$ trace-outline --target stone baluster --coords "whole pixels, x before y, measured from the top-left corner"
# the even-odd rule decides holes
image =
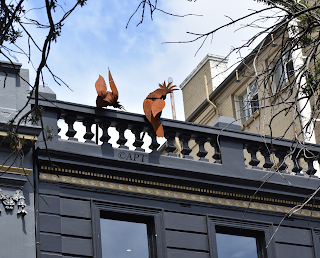
[[[193,159],[193,157],[189,155],[191,153],[192,149],[190,149],[188,144],[191,138],[191,135],[189,134],[183,134],[180,136],[180,140],[181,140],[183,144],[181,153],[184,155],[184,158],[189,159]]]
[[[262,146],[260,146],[259,149],[260,153],[263,155],[265,162],[263,166],[263,168],[270,169],[272,168],[274,164],[273,163],[270,158],[271,154],[273,153],[272,148],[271,149],[269,145],[268,147],[264,145]]]
[[[83,120],[83,124],[86,128],[86,132],[83,137],[84,138],[86,143],[96,143],[90,139],[92,139],[94,135],[91,130],[93,129],[91,129],[92,127],[93,122],[94,124],[94,120],[89,118],[87,118]]]
[[[304,159],[307,163],[308,164],[308,168],[306,172],[307,175],[312,176],[318,171],[314,168],[313,163],[316,159],[313,153],[308,152],[304,158]]]
[[[274,152],[276,156],[279,160],[279,165],[278,163],[277,169],[282,172],[282,171],[286,170],[288,166],[287,165],[284,160],[287,154],[287,151],[279,148],[276,148]]]
[[[151,143],[149,147],[152,151],[152,152],[156,152],[158,148],[160,145],[159,143],[158,145],[156,134],[153,129],[150,129],[148,132],[148,133],[151,138]]]
[[[173,152],[176,150],[176,146],[174,145],[174,141],[176,136],[176,132],[172,131],[166,131],[165,133],[165,137],[167,140],[167,146],[165,150],[168,154],[168,156],[176,157],[179,156],[175,153]]]
[[[249,161],[249,165],[251,165],[253,169],[254,168],[259,168],[258,165],[260,162],[261,161],[257,159],[257,155],[256,155],[259,149],[259,146],[250,144],[245,144],[244,146],[245,148],[251,156],[251,160]]]
[[[61,130],[62,129],[58,126],[58,122],[61,117],[61,113],[59,112],[57,112],[57,137],[60,138],[62,137],[59,135],[59,134]]]
[[[292,168],[292,172],[296,173],[296,175],[304,176],[303,175],[301,172],[302,168],[299,163],[299,159],[301,158],[301,152],[298,151],[300,150],[297,150],[293,152],[292,156],[292,160],[294,167]]]
[[[205,149],[204,145],[207,141],[207,138],[201,137],[197,137],[196,139],[196,143],[197,143],[199,147],[199,151],[198,151],[197,155],[200,159],[198,160],[203,161],[209,162],[207,161],[210,161],[206,158],[205,157],[208,153]]]
[[[58,138],[62,138],[61,137],[59,134],[61,130],[61,129],[58,125],[57,128],[57,133],[58,131],[57,136]]]
[[[74,138],[74,135],[78,132],[76,131],[75,131],[73,127],[76,120],[76,116],[66,116],[64,119],[65,121],[68,125],[68,131],[66,132],[66,136],[70,137],[67,139],[69,140],[78,141],[76,140],[78,139]]]
[[[211,157],[216,160],[215,161],[214,163],[221,164],[221,154],[220,147],[218,141],[216,136],[215,138],[211,139],[210,142],[211,146],[214,147],[214,155]]]
[[[109,126],[110,128],[111,122],[109,121],[103,121],[99,123],[99,126],[102,130],[102,136],[100,137],[100,141],[102,141],[102,146],[105,147],[111,147],[113,146],[109,143],[108,142],[111,137],[109,136],[108,131]]]
[[[125,124],[118,124],[116,127],[116,129],[119,133],[119,138],[116,143],[120,145],[119,148],[128,149],[130,148],[127,146],[125,146],[125,144],[127,141],[127,140],[124,135],[125,130],[129,127]]]
[[[144,152],[145,150],[142,148],[140,147],[142,146],[144,142],[143,143],[143,139],[141,139],[140,135],[143,129],[143,127],[141,126],[134,126],[131,130],[132,132],[135,136],[135,140],[133,144],[134,147],[136,147],[135,150]]]

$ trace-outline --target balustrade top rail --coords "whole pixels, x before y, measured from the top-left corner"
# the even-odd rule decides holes
[[[58,114],[58,118],[64,118],[68,116],[76,116],[78,121],[82,121],[87,118],[93,118],[96,124],[104,120],[112,120],[112,126],[116,126],[118,124],[127,124],[130,126],[128,129],[135,125],[139,125],[144,127],[143,131],[153,128],[144,115],[140,114],[94,107],[80,104],[56,100],[48,101],[40,100],[39,104],[44,107],[52,109]],[[276,146],[301,148],[301,145],[294,145],[291,140],[285,139],[272,138],[268,136],[262,136],[258,134],[234,130],[227,127],[225,128],[216,127],[176,120],[161,118],[161,121],[165,131],[177,130],[178,134],[180,130],[185,133],[202,134],[207,136],[216,135],[234,138],[248,142],[260,144],[260,143],[271,144]],[[320,152],[320,145],[314,144],[306,143],[302,146],[313,152]]]

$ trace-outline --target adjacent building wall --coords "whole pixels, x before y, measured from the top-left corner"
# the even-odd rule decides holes
[[[212,76],[212,69],[210,71],[208,62],[202,65],[196,73],[193,71],[181,85],[183,97],[185,113],[185,117],[188,122],[193,122],[208,125],[214,125],[215,121],[221,116],[234,118],[242,127],[243,132],[258,133],[262,135],[271,135],[269,126],[270,120],[278,111],[284,108],[284,104],[276,105],[281,100],[281,96],[277,99],[271,98],[269,93],[271,89],[271,84],[267,85],[266,88],[260,87],[258,94],[260,101],[259,106],[263,107],[244,123],[242,123],[237,112],[235,96],[238,96],[245,91],[248,85],[253,79],[254,73],[252,61],[246,64],[244,69],[238,70],[239,80],[236,79],[236,69],[227,76],[229,77],[219,85],[219,92],[216,88],[211,95],[213,94],[211,100],[217,107],[217,109],[206,103],[206,100],[203,75]],[[295,114],[292,111],[287,113],[283,112],[275,117],[272,123],[272,135],[276,137],[283,136],[288,139],[292,139],[296,137],[296,132],[300,132],[300,124],[297,118],[295,124],[290,125],[294,119]],[[264,50],[255,61],[258,72],[262,70],[269,61],[273,59],[279,47],[269,47]],[[207,83],[210,85],[209,90],[210,92],[212,84]],[[203,91],[199,90],[202,86]],[[219,69],[222,69],[222,65]],[[289,126],[290,128],[286,131]]]
[[[36,258],[35,227],[34,204],[33,157],[33,152],[30,146],[19,151],[21,156],[2,140],[7,133],[3,125],[13,118],[21,108],[25,105],[29,91],[29,70],[21,68],[21,64],[14,63],[13,65],[7,62],[1,61],[0,64],[0,136],[1,140],[0,149],[0,185],[2,201],[0,201],[0,240],[1,246],[0,253],[0,257],[9,258],[15,258],[19,257]],[[24,134],[25,139],[32,138],[37,135],[33,127],[27,127],[21,124],[20,133]],[[18,200],[13,198],[20,189],[22,191],[19,196],[23,195],[26,206],[24,209],[28,214],[19,213]],[[11,198],[14,200],[11,207],[5,205],[5,201]],[[23,113],[27,112],[31,107],[29,106]]]
[[[20,63],[14,63],[14,65],[8,62],[2,61],[0,63],[0,122],[5,123],[12,119],[17,114],[18,110],[22,109],[25,104],[27,100],[27,96],[30,92],[29,81],[29,69],[22,69]],[[27,108],[22,114],[26,113],[30,108]]]
[[[182,91],[183,95],[184,109],[186,118],[190,116],[196,109],[206,98],[206,93],[204,77],[205,76],[207,77],[208,89],[210,94],[225,78],[228,59],[223,57],[210,54],[208,54],[181,84],[180,87]]]

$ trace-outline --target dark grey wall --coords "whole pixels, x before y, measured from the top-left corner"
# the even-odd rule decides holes
[[[148,216],[154,216],[154,220],[162,242],[157,244],[165,251],[157,258],[164,257],[175,258],[179,257],[216,258],[215,245],[215,225],[240,228],[242,224],[246,230],[264,234],[268,243],[281,221],[281,227],[267,249],[268,258],[316,257],[313,250],[319,238],[314,238],[315,234],[313,228],[318,226],[320,219],[294,215],[283,221],[285,214],[266,208],[260,210],[251,208],[247,212],[243,201],[247,202],[260,186],[265,178],[269,179],[259,191],[257,201],[262,203],[292,208],[292,202],[301,202],[319,186],[319,179],[315,177],[305,178],[301,173],[291,174],[284,170],[282,174],[274,173],[270,178],[270,171],[246,167],[244,161],[244,147],[252,153],[251,162],[257,163],[255,155],[259,147],[263,152],[266,142],[271,145],[271,139],[261,139],[260,136],[233,130],[212,127],[162,119],[169,146],[177,133],[185,143],[191,138],[196,140],[199,148],[198,157],[204,157],[207,153],[203,143],[208,142],[215,146],[217,162],[213,163],[177,157],[172,153],[168,156],[162,156],[155,150],[151,153],[128,150],[125,145],[113,149],[107,142],[107,126],[115,127],[119,132],[119,141],[122,145],[126,140],[121,134],[128,128],[135,132],[137,127],[148,133],[150,124],[145,123],[145,117],[141,115],[95,108],[77,104],[55,101],[59,108],[45,100],[40,103],[46,108],[43,114],[45,124],[53,128],[54,135],[58,132],[57,118],[65,119],[69,126],[68,132],[69,140],[61,140],[57,135],[48,145],[50,157],[56,167],[49,162],[43,144],[37,144],[37,155],[39,168],[42,172],[62,176],[82,178],[86,180],[100,180],[112,183],[140,186],[131,180],[142,181],[141,187],[161,188],[170,191],[184,192],[217,197],[220,191],[228,193],[220,198],[230,198],[241,204],[236,206],[200,202],[179,199],[162,196],[135,193],[96,187],[81,186],[72,181],[68,183],[40,180],[39,215],[39,229],[37,233],[39,244],[38,254],[42,257],[99,257],[99,232],[97,212],[99,205],[117,210],[128,206],[125,212],[142,214],[146,212]],[[90,143],[78,143],[74,137],[73,125],[74,121],[98,124],[104,128],[104,144],[100,146]],[[289,141],[272,141],[279,157],[293,144]],[[120,157],[135,157],[135,155],[145,155],[144,161]],[[320,153],[320,146],[312,146],[314,153]],[[87,135],[94,135],[89,125]],[[185,144],[183,149],[187,152],[189,147]],[[219,133],[219,149],[216,141]],[[314,202],[319,206],[319,197]],[[137,146],[142,140],[136,139]],[[152,146],[156,148],[155,141]]]
[[[41,257],[62,257],[61,253],[74,256],[75,257],[79,255],[92,257],[93,253],[92,242],[92,237],[91,216],[90,201],[85,201],[65,198],[61,198],[58,196],[46,195],[42,195],[39,208],[40,212],[39,216],[40,242]]]
[[[0,188],[6,197],[13,196],[17,191],[22,189],[25,199],[27,215],[17,214],[18,206],[16,200],[13,210],[6,208],[2,201],[0,201],[0,241],[1,245],[0,252],[0,257],[10,258],[23,257],[36,257],[34,197],[34,182],[33,171],[27,177],[23,172],[19,174],[15,171],[9,171],[4,173],[0,171]],[[13,118],[22,107],[25,106],[30,89],[28,82],[29,80],[29,70],[21,68],[21,64],[17,63],[12,64],[1,60],[0,79],[0,131],[5,132],[3,125]],[[19,168],[33,169],[33,152],[31,147],[34,144],[30,141],[25,141],[27,142],[23,148],[23,155],[21,156],[6,144],[3,141],[3,133],[0,140],[0,166],[4,165],[8,167]],[[19,133],[32,136],[39,135],[39,130],[32,126],[21,125]],[[31,105],[28,105],[19,117],[30,110]]]
[[[112,202],[123,206],[127,205],[139,207],[162,209],[162,220],[161,224],[164,230],[162,237],[165,249],[164,257],[173,258],[203,258],[216,257],[210,244],[212,232],[207,222],[207,218],[221,221],[227,219],[229,223],[238,225],[245,211],[243,210],[214,205],[204,205],[191,201],[189,206],[174,199],[152,198],[135,194],[121,194],[121,192],[103,191],[93,188],[82,189],[68,185],[60,184],[40,183],[40,190],[41,196],[39,209],[40,213],[39,221],[40,225],[40,241],[41,257],[49,258],[58,257],[94,257],[96,242],[100,240],[93,237],[96,233],[94,213],[91,208],[91,202],[107,203]],[[288,258],[315,258],[314,249],[314,243],[312,229],[315,225],[315,220],[310,225],[307,217],[297,216],[292,220],[285,220],[275,235],[270,248],[276,249],[269,252],[269,257]],[[244,220],[244,228],[252,223],[254,229],[261,230],[263,224],[270,228],[269,236],[275,232],[279,223],[282,219],[283,214],[268,212],[253,213],[249,211]],[[314,241],[319,241],[317,237]]]
[[[0,188],[5,196],[13,196],[17,190],[22,189],[25,200],[27,214],[23,216],[17,214],[18,208],[17,202],[16,201],[13,210],[6,209],[2,201],[0,199],[0,242],[1,244],[0,257],[10,258],[23,257],[36,257],[35,245],[35,228],[34,205],[33,173],[29,174],[28,178],[24,175],[7,173],[0,173]],[[18,158],[14,163],[15,155],[13,155],[9,160],[8,158],[13,151],[7,148],[7,151],[0,151],[0,164],[3,164],[7,166],[17,167],[21,167],[20,158]],[[24,168],[29,169],[33,169],[33,154],[31,150],[30,152],[26,153],[24,157]],[[8,159],[5,164],[4,162],[7,158]]]

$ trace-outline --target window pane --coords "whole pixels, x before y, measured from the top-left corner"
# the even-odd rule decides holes
[[[251,112],[252,114],[256,112],[259,108],[259,103],[258,96],[256,93],[256,95],[252,97],[251,104]]]
[[[249,85],[249,87],[251,96],[252,96],[256,95],[258,91],[257,86],[255,81],[253,82]]]
[[[250,101],[250,115],[251,115],[257,111],[259,107],[258,92],[257,86],[255,81],[249,85],[250,94],[249,92],[249,97],[248,97]]]
[[[257,254],[257,250],[256,239],[253,237],[249,237],[233,235],[226,234],[216,233],[216,238],[218,254],[218,258],[258,258]]]
[[[284,76],[282,63],[279,63],[278,67],[277,68],[277,80],[278,78],[277,84],[279,88],[279,86],[281,87],[285,82],[285,78]]]
[[[148,242],[147,229],[147,225],[143,223],[139,223],[113,220],[100,218],[101,230],[102,256],[104,258],[149,258]]]
[[[291,60],[287,63],[286,67],[287,71],[287,75],[289,79],[290,78],[294,75],[294,70],[293,61]]]
[[[246,92],[242,97],[243,105],[241,113],[241,117],[245,119],[243,120],[246,121],[250,116],[250,103],[248,99],[248,95]]]

